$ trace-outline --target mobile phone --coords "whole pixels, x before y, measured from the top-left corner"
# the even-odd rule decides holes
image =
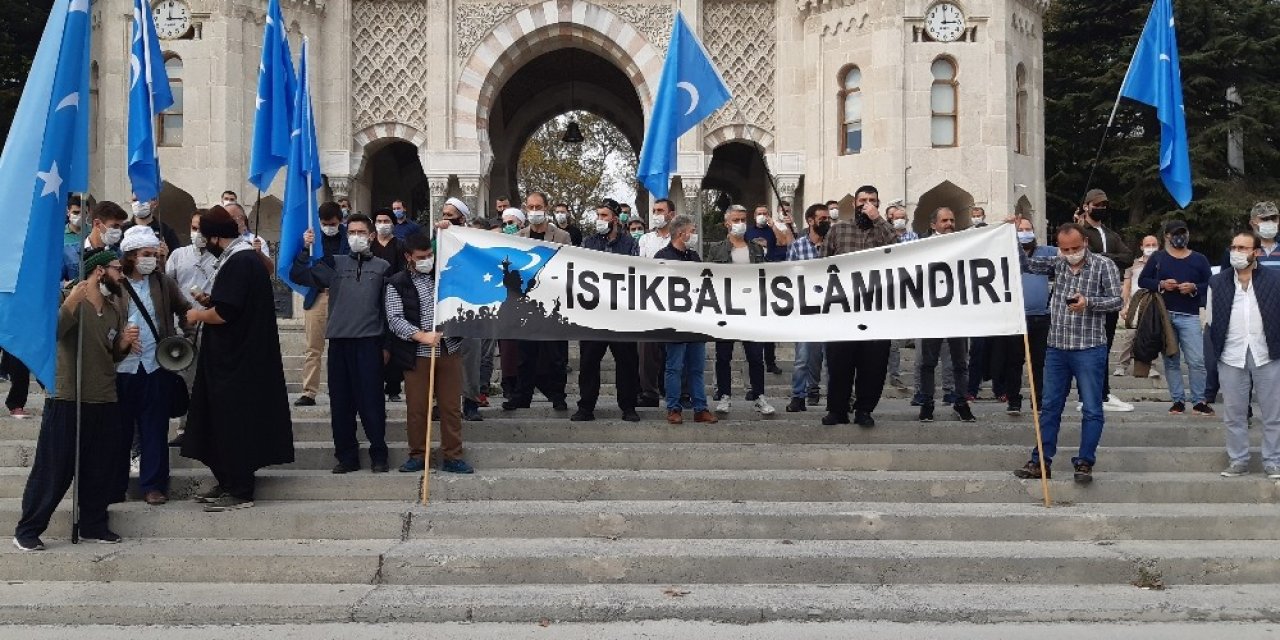
[[[1081,298],[1079,294],[1075,294],[1067,298],[1068,304],[1073,305],[1078,304]]]

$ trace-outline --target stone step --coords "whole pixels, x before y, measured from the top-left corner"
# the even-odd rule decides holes
[[[1035,502],[1041,500],[1040,482],[1015,479],[1009,471],[925,471],[705,470],[593,470],[481,469],[469,476],[432,472],[431,499],[437,501],[524,500],[762,501],[863,502],[925,502],[932,503]],[[1064,464],[1051,486],[1053,500],[1066,503],[1107,503],[1130,502],[1169,503],[1255,503],[1280,501],[1280,483],[1258,475],[1227,479],[1208,473],[1148,473],[1112,472],[1101,466],[1091,486],[1080,487],[1070,480],[1070,469]],[[263,500],[417,500],[420,492],[420,474],[374,474],[364,471],[338,476],[322,470],[270,470],[259,471],[257,497]],[[170,498],[185,499],[213,484],[211,475],[204,469],[177,469],[171,476]],[[20,498],[26,481],[27,468],[0,468],[0,498]],[[1020,466],[1018,457],[1008,467]]]
[[[646,584],[430,586],[381,584],[180,583],[160,582],[52,582],[27,580],[0,585],[0,614],[8,625],[62,625],[83,620],[105,625],[83,633],[66,627],[8,627],[24,638],[39,640],[74,636],[118,640],[285,638],[328,638],[447,637],[462,640],[503,640],[696,637],[705,640],[896,638],[980,639],[1033,637],[1048,640],[1077,639],[1086,620],[1090,637],[1183,640],[1224,637],[1246,640],[1274,637],[1274,627],[1228,623],[1280,623],[1280,611],[1274,606],[1278,584],[1201,585],[1147,591],[1129,585],[951,584],[750,584]],[[426,629],[404,623],[446,623]],[[140,625],[183,625],[177,629]],[[599,623],[584,628],[570,623]]]
[[[0,554],[0,580],[151,582],[200,582],[309,584],[508,585],[527,584],[939,584],[1003,584],[1112,585],[1133,582],[1143,570],[1175,585],[1272,583],[1280,572],[1274,541],[1218,540],[1213,542],[1128,540],[1090,542],[934,541],[865,540],[515,539],[479,539],[381,540],[239,540],[153,539],[126,541],[120,545],[62,544],[45,553],[22,553],[10,548]]]
[[[201,505],[184,499],[160,506],[131,501],[111,508],[111,529],[128,539],[180,538],[191,536],[239,540],[286,539],[461,539],[500,538],[715,539],[1037,541],[1160,540],[1273,540],[1280,525],[1280,512],[1272,504],[1137,504],[1133,503],[1057,505],[1047,510],[1037,503],[957,503],[785,502],[745,503],[698,501],[531,501],[435,502],[425,506],[402,501],[259,501],[255,508],[220,514],[204,513]],[[71,506],[68,499],[56,513],[45,539],[50,544],[69,535]],[[21,512],[19,499],[0,500],[0,520],[16,523]]]

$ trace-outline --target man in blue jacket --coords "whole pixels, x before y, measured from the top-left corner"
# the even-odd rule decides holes
[[[1200,308],[1204,306],[1205,296],[1211,274],[1210,264],[1205,256],[1188,248],[1189,232],[1187,224],[1181,220],[1171,220],[1165,224],[1165,250],[1153,254],[1139,276],[1139,286],[1160,294],[1170,315],[1171,323],[1178,340],[1179,354],[1163,358],[1172,404],[1168,413],[1178,415],[1183,414],[1188,397],[1184,390],[1181,368],[1182,361],[1186,361],[1191,389],[1190,398],[1194,415],[1213,416],[1214,412],[1205,396],[1206,378],[1204,356],[1204,344],[1199,315]]]
[[[303,394],[295,401],[294,406],[314,406],[319,390],[321,361],[325,346],[325,335],[329,310],[328,289],[316,287],[311,289],[304,299],[304,331],[306,343],[303,366]],[[320,237],[324,257],[348,254],[349,250],[345,225],[342,221],[342,211],[340,205],[330,202],[319,206],[320,225],[322,233]]]

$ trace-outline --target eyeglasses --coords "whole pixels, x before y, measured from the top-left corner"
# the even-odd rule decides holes
[[[1248,246],[1234,245],[1229,246],[1229,251],[1247,252],[1251,253],[1255,251],[1255,249],[1252,245]]]

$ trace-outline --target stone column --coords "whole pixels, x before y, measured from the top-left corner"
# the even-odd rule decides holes
[[[470,208],[472,215],[472,219],[479,217],[485,217],[486,213],[483,209],[479,200],[479,195],[481,183],[481,178],[477,175],[460,175],[458,178],[459,186],[462,192],[462,199],[466,205]]]
[[[328,185],[333,197],[334,201],[345,197],[349,198],[351,182],[350,176],[336,176],[330,175],[328,178]]]
[[[777,190],[777,196],[791,202],[793,215],[794,217],[797,204],[795,201],[795,195],[799,185],[800,176],[794,175],[779,175],[775,177],[775,182]],[[803,213],[803,207],[799,208]]]
[[[428,176],[428,181],[430,210],[429,215],[434,220],[440,213],[445,202],[448,197],[448,190],[449,176]]]

